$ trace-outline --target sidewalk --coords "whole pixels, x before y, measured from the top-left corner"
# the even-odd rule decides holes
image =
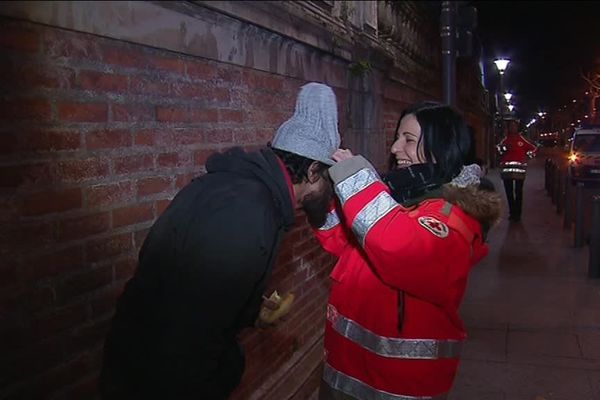
[[[600,400],[600,280],[587,279],[588,257],[589,247],[573,248],[572,232],[562,229],[562,220],[544,189],[544,154],[540,154],[530,165],[525,185],[523,215],[521,223],[508,223],[506,207],[502,221],[489,236],[490,255],[473,270],[461,312],[469,333],[457,379],[449,400]],[[489,175],[504,198],[504,191],[498,170],[492,170]]]

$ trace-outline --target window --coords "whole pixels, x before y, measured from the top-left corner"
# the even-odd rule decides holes
[[[600,152],[600,134],[598,135],[576,135],[573,146],[573,151],[590,152]]]

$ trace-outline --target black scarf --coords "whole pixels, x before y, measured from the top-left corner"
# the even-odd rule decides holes
[[[390,187],[392,196],[396,201],[404,206],[410,206],[418,203],[426,198],[435,197],[439,197],[441,194],[442,181],[434,175],[435,169],[429,164],[415,164],[405,168],[394,169],[383,178],[383,181]]]

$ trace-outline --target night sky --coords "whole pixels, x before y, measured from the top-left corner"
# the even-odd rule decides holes
[[[502,56],[509,58],[511,62],[505,74],[504,83],[505,88],[513,93],[518,114],[521,118],[527,118],[537,111],[539,107],[546,110],[569,103],[573,98],[581,98],[586,87],[580,75],[580,70],[589,71],[593,68],[600,70],[600,1],[475,1],[471,3],[478,9],[478,26],[477,31],[483,46],[483,57],[485,61],[486,85],[492,93],[496,90],[498,72],[493,63],[493,59]]]

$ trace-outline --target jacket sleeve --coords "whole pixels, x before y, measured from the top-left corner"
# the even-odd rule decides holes
[[[523,136],[523,139],[527,147],[526,151],[532,151],[535,155],[535,153],[537,150],[538,149],[536,145],[530,142],[525,138]]]
[[[332,255],[339,257],[343,251],[350,243],[349,233],[346,227],[342,223],[340,217],[341,210],[336,206],[336,202],[332,202],[326,221],[320,228],[313,228],[313,232],[323,248]]]
[[[363,157],[357,156],[337,164],[329,170],[341,203],[345,220],[364,249],[372,268],[384,283],[430,302],[443,306],[458,302],[457,295],[462,292],[469,266],[470,247],[459,233],[449,228],[447,224],[447,217],[440,212],[405,209],[393,200],[387,186],[379,178],[369,163]]]

